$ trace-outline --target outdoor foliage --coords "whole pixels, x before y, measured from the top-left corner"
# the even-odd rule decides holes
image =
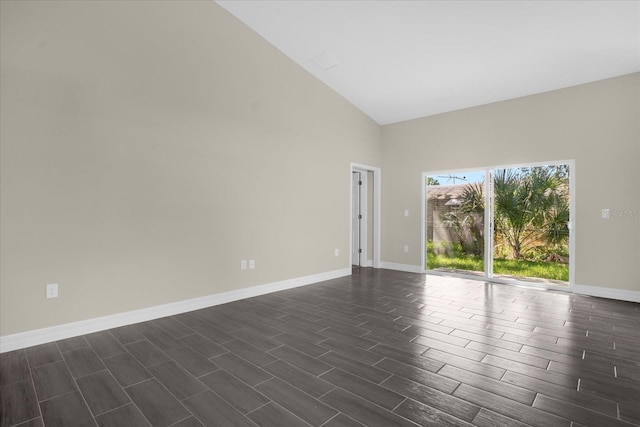
[[[509,249],[508,257],[515,259],[534,259],[536,254],[542,249],[550,256],[558,251],[567,252],[561,248],[568,246],[569,199],[568,168],[564,165],[513,169],[504,169],[496,171],[494,176],[495,214],[494,225],[497,251],[502,245]]]
[[[532,277],[551,280],[565,281],[569,281],[569,270],[566,264],[557,262],[537,261],[515,260],[496,258],[494,261],[494,274],[499,275],[507,275],[521,277]],[[428,264],[431,269],[442,268],[449,270],[458,270],[483,272],[483,257],[466,253],[462,251],[454,251],[455,256],[443,255],[438,255],[433,247],[433,243],[429,241],[427,249],[427,260]]]

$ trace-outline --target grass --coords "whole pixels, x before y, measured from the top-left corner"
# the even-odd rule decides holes
[[[511,275],[519,277],[526,277],[565,281],[569,281],[569,274],[568,265],[556,262],[531,261],[503,259],[494,259],[494,274],[501,275]],[[483,261],[482,257],[474,255],[461,255],[454,257],[443,255],[437,255],[430,250],[427,255],[427,261],[428,269],[444,268],[449,269],[473,271],[483,271]]]

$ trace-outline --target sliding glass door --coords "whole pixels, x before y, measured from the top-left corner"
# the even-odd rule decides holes
[[[424,175],[425,201],[425,270],[435,273],[450,273],[479,276],[501,280],[566,286],[570,283],[571,211],[571,172],[570,163],[563,163],[489,169],[460,172],[454,171]]]

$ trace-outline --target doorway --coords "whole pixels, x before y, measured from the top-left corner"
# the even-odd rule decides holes
[[[351,252],[352,266],[361,267],[367,267],[367,240],[369,228],[367,227],[368,223],[367,207],[367,172],[356,170],[352,172],[352,222],[351,226],[352,232],[352,245]]]
[[[350,222],[351,226],[350,245],[350,264],[354,267],[370,267],[379,268],[380,260],[380,169],[363,165],[351,164],[351,209]]]

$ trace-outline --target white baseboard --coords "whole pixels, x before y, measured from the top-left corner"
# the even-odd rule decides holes
[[[388,269],[393,270],[414,273],[423,273],[422,267],[420,266],[404,264],[388,262],[382,261],[380,268]]]
[[[627,301],[640,303],[640,291],[625,290],[585,285],[580,285],[574,284],[571,288],[574,293],[584,295]]]
[[[566,291],[578,294],[604,298],[640,303],[640,291],[625,290],[595,286],[581,285],[575,284]],[[420,266],[403,264],[388,262],[381,262],[381,268],[414,273],[425,273]],[[463,276],[451,275],[454,277],[465,277]],[[487,280],[483,278],[479,278],[476,280]],[[470,277],[472,279],[476,278]]]
[[[0,353],[6,352],[73,337],[160,318],[253,297],[351,275],[353,270],[349,267],[343,269],[280,281],[181,301],[102,317],[4,336],[0,336]]]

